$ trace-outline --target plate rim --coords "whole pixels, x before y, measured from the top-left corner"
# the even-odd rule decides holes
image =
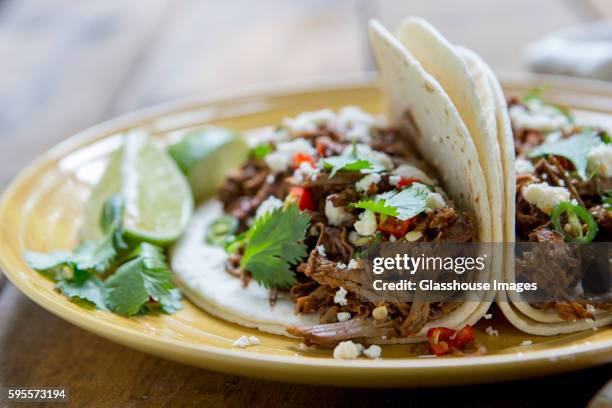
[[[361,359],[355,360],[336,360],[332,358],[311,357],[306,355],[287,356],[245,352],[244,350],[226,349],[210,345],[199,345],[170,338],[150,337],[144,333],[131,330],[108,321],[97,319],[96,315],[99,311],[76,311],[63,304],[36,292],[22,279],[10,264],[9,255],[10,245],[1,245],[0,250],[0,267],[11,282],[30,299],[48,311],[69,322],[112,341],[141,350],[135,343],[142,342],[150,353],[160,355],[154,350],[156,345],[170,351],[177,348],[181,350],[201,353],[204,359],[212,360],[216,357],[235,362],[247,361],[265,365],[267,370],[276,370],[279,363],[291,368],[300,367],[321,368],[337,370],[390,370],[408,371],[416,369],[431,370],[441,370],[447,368],[459,368],[463,370],[486,367],[493,368],[507,365],[533,364],[571,356],[577,360],[573,361],[578,369],[577,358],[602,355],[600,365],[612,361],[612,353],[603,353],[612,350],[612,339],[605,339],[595,344],[547,348],[527,352],[519,359],[517,353],[505,353],[493,355],[444,359],[424,358],[390,358],[378,360]],[[167,116],[177,112],[231,100],[250,98],[267,98],[304,93],[314,93],[326,90],[366,88],[376,87],[376,81],[371,73],[352,75],[324,77],[317,80],[287,81],[236,88],[167,102],[125,114],[90,127],[66,139],[45,152],[20,171],[5,189],[0,200],[0,226],[5,218],[8,205],[17,190],[47,163],[62,157],[69,152],[137,124],[144,124],[160,116]],[[576,80],[572,78],[519,73],[501,73],[500,77],[503,85],[517,81],[521,83],[529,81],[562,83],[565,90],[569,85],[583,91],[591,92],[612,97],[612,84],[591,80]]]

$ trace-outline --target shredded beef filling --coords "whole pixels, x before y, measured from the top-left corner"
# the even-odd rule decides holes
[[[295,303],[295,312],[303,314],[318,313],[320,324],[310,327],[292,328],[289,333],[303,338],[306,343],[331,346],[348,339],[371,339],[415,335],[429,322],[451,313],[460,304],[419,302],[409,303],[385,302],[364,291],[361,270],[338,267],[349,263],[359,247],[349,241],[349,233],[361,210],[348,206],[364,196],[356,188],[356,183],[367,175],[359,172],[339,172],[332,177],[326,172],[297,181],[293,176],[293,169],[275,173],[270,170],[263,160],[250,159],[245,165],[227,178],[218,195],[226,211],[239,219],[239,232],[246,231],[259,205],[271,195],[283,200],[293,186],[309,188],[315,205],[314,210],[308,210],[312,221],[306,239],[309,256],[296,267],[297,281],[288,291],[290,300]],[[422,233],[421,242],[438,241],[469,242],[476,239],[475,223],[472,217],[453,208],[452,202],[447,202],[446,208],[420,216],[413,229]],[[409,161],[414,155],[394,129],[376,130],[370,145],[373,149],[386,153],[396,166]],[[341,135],[322,129],[318,132],[299,135],[311,142],[323,156],[337,155],[352,144]],[[325,201],[328,197],[334,205],[351,214],[352,218],[339,226],[330,224],[325,214]],[[239,269],[241,253],[236,253],[230,259],[226,268],[231,275],[240,277],[247,285],[249,273]],[[370,196],[393,190],[388,174],[382,174],[380,181],[371,185],[367,192]],[[381,305],[387,306],[388,318],[383,321],[373,319],[372,310]],[[348,292],[345,306],[334,303],[334,296],[340,287]],[[338,312],[350,312],[353,318],[344,322],[337,322]],[[324,254],[317,251],[317,245],[325,248]],[[390,238],[383,233],[381,240],[385,241]]]
[[[570,198],[589,211],[597,223],[599,230],[594,242],[612,242],[612,211],[602,205],[601,193],[612,189],[612,179],[595,176],[584,180],[575,174],[573,164],[563,157],[547,156],[534,161],[534,174],[517,174],[516,179],[516,241],[529,242],[536,242],[548,244],[523,254],[523,258],[516,261],[516,271],[517,277],[524,275],[537,282],[539,286],[556,298],[563,299],[568,287],[575,287],[580,284],[584,264],[564,243],[564,236],[553,229],[549,216],[527,201],[523,194],[523,188],[530,184],[544,182],[551,186],[566,188],[570,194]],[[530,303],[534,307],[544,310],[555,310],[561,318],[568,321],[593,317],[591,310],[593,306],[603,310],[612,310],[612,302],[590,303],[577,301],[568,294],[569,299],[542,303]],[[527,152],[546,142],[546,134],[536,130],[513,127],[515,152],[517,157],[527,158]],[[566,138],[581,130],[577,128],[562,131],[561,137]],[[509,106],[521,104],[517,99],[510,99]]]

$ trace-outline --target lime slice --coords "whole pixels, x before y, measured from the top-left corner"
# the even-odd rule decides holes
[[[112,195],[120,193],[125,201],[123,228],[127,238],[165,246],[177,239],[185,228],[193,210],[193,200],[191,191],[185,178],[176,164],[165,151],[161,150],[148,138],[147,134],[141,131],[132,131],[127,134],[123,146],[112,154],[106,171],[99,183],[94,189],[85,210],[85,217],[82,232],[83,239],[98,239],[101,235],[99,220],[104,202]]]
[[[248,156],[248,146],[240,134],[224,128],[210,126],[188,134],[179,142],[168,147],[168,152],[187,177],[196,201],[202,200],[212,195],[222,182],[229,171],[240,166]]]

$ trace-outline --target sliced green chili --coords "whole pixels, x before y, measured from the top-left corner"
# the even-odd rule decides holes
[[[551,215],[551,219],[554,229],[564,235],[566,241],[585,243],[591,242],[595,237],[598,231],[597,223],[587,209],[579,205],[568,202],[561,202],[555,206]],[[565,214],[567,217],[567,223],[564,225],[569,225],[572,233],[566,231],[561,221],[561,216]],[[587,229],[586,235],[584,234],[582,222],[586,225]]]
[[[228,215],[224,215],[213,222],[210,226],[206,234],[206,241],[208,244],[222,246],[226,244],[234,238],[234,235],[238,227],[238,221],[235,217]]]

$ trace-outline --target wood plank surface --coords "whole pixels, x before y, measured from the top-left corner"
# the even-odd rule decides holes
[[[559,395],[559,390],[563,390],[564,407],[582,407],[605,382],[612,366],[534,380],[500,384],[439,389],[415,389],[377,390],[303,386],[270,382],[219,374],[160,359],[115,344],[84,331],[48,313],[22,296],[13,286],[9,285],[0,299],[0,310],[14,311],[0,319],[0,385],[5,386],[28,386],[69,387],[71,407],[118,407],[151,406],[185,407],[189,406],[222,407],[373,407],[382,405],[402,408],[419,407],[512,407],[519,406],[534,407],[549,406]]]
[[[406,14],[419,14],[429,19],[457,42],[476,48],[495,68],[522,68],[520,49],[528,42],[547,31],[584,18],[562,2],[521,0],[503,3],[481,0],[421,2],[394,0],[257,0],[148,0],[144,1],[2,0],[0,4],[0,186],[4,187],[20,168],[49,147],[78,130],[115,115],[155,103],[204,92],[250,84],[373,69],[364,24],[368,17],[377,16],[391,28]],[[218,374],[153,357],[113,343],[86,332],[54,316],[28,300],[9,283],[3,288],[0,274],[0,386],[67,386],[70,390],[70,406],[130,407],[135,406],[290,406],[369,407],[383,404],[400,407],[445,406],[544,406],[562,389],[565,406],[582,406],[609,377],[610,366],[570,374],[508,384],[428,390],[356,390],[281,384]]]

